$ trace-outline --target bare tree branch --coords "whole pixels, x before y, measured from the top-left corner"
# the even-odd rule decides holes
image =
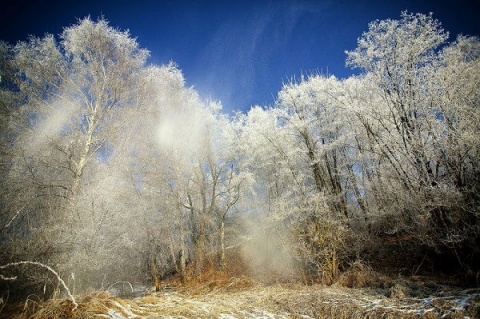
[[[38,262],[26,261],[21,261],[19,262],[15,262],[0,266],[0,269],[5,269],[11,267],[25,265],[37,266],[45,269],[52,273],[56,278],[64,289],[67,295],[68,299],[70,299],[73,305],[72,311],[76,310],[78,306],[78,305],[75,299],[71,293],[69,289],[62,278],[60,277],[58,273],[49,266]],[[2,279],[6,277],[0,275]],[[10,280],[12,280],[11,277]]]

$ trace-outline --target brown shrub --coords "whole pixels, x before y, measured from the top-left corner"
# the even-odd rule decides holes
[[[351,288],[374,287],[381,287],[385,286],[387,279],[380,274],[373,270],[372,268],[361,261],[355,261],[348,269],[339,276],[337,283],[342,286]]]

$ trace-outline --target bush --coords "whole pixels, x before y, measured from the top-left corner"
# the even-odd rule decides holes
[[[296,246],[297,258],[301,265],[303,281],[309,283],[316,281],[329,285],[334,283],[338,277],[344,249],[343,248],[346,232],[345,228],[340,221],[326,217],[312,216],[306,221],[298,224],[296,228],[297,245]]]

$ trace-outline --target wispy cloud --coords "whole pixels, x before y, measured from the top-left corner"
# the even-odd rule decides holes
[[[319,8],[300,3],[275,3],[267,5],[260,5],[245,12],[237,13],[233,12],[223,21],[199,55],[196,65],[196,69],[193,81],[200,94],[220,99],[227,111],[240,108],[244,109],[255,103],[263,103],[267,101],[255,101],[256,92],[264,87],[263,81],[267,81],[267,68],[278,67],[271,62],[276,60],[279,52],[288,49],[287,43],[293,35],[297,24],[306,14]],[[279,78],[279,83],[283,80]]]

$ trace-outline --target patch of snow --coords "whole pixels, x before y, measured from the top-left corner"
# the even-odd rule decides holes
[[[281,318],[285,318],[285,319],[290,317],[289,314],[285,313],[281,314],[275,314],[270,312],[263,309],[258,309],[256,308],[251,310],[253,315],[252,319],[253,318],[262,319],[270,319]]]

